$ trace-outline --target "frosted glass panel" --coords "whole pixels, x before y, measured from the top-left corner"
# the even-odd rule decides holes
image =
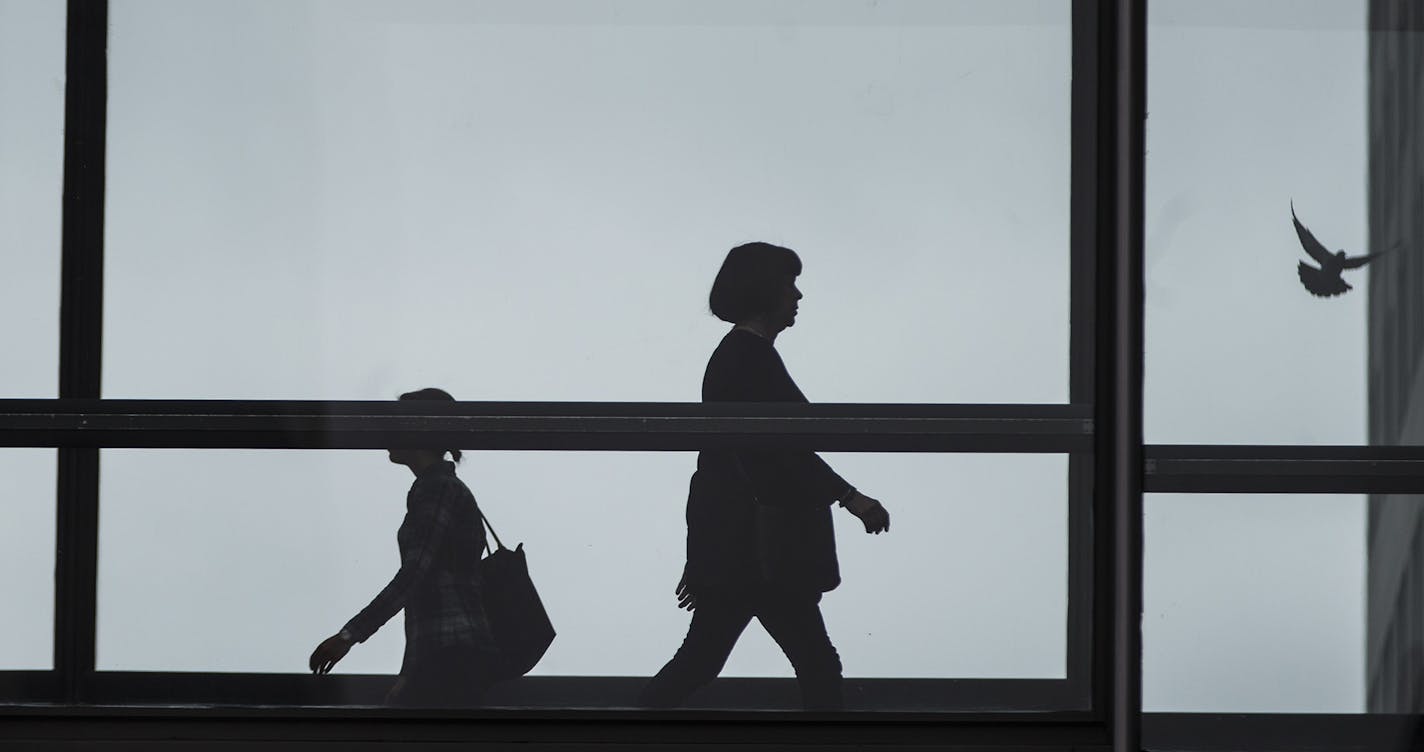
[[[1062,1],[892,2],[390,2],[115,0],[111,12],[108,148],[105,396],[114,397],[385,399],[415,383],[439,383],[466,400],[695,400],[705,358],[726,327],[707,312],[707,291],[727,249],[755,239],[792,247],[803,260],[801,319],[780,345],[811,398],[835,402],[1065,402],[1068,384],[1070,3]]]
[[[398,564],[395,541],[412,475],[374,451],[106,450],[103,457],[98,652],[100,669],[304,673],[310,650],[364,606],[393,575]],[[871,537],[848,512],[834,509],[843,583],[822,600],[828,628],[849,677],[1063,678],[1065,663],[1067,529],[1066,458],[1052,455],[835,455],[826,458],[848,479],[883,501],[892,514],[891,532]],[[689,619],[672,594],[684,562],[686,493],[695,455],[680,453],[468,453],[458,471],[508,546],[524,542],[532,575],[559,634],[533,675],[652,676],[679,646]],[[749,627],[724,670],[723,676],[791,676],[789,664],[763,630]],[[399,616],[338,664],[339,673],[395,673],[400,667],[403,639]]]

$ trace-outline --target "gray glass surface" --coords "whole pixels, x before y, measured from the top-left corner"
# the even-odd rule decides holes
[[[1420,444],[1418,345],[1424,186],[1418,138],[1424,118],[1424,47],[1419,4],[1394,0],[1231,3],[1167,0],[1152,3],[1149,29],[1146,226],[1146,438],[1152,443]],[[1147,502],[1143,704],[1148,711],[1259,712],[1418,712],[1419,598],[1418,496],[1155,494]],[[1333,295],[1314,268],[1325,269],[1293,222],[1291,213],[1329,253],[1384,254],[1340,275],[1353,288]]]
[[[0,612],[0,670],[43,670],[53,667],[55,532],[55,500],[56,452],[51,449],[20,449],[0,448],[0,593],[6,601]]]
[[[100,669],[304,673],[310,651],[363,607],[392,576],[398,564],[395,538],[412,475],[374,451],[108,450],[103,453],[97,661]],[[891,531],[871,537],[847,511],[834,509],[843,584],[825,596],[822,610],[849,677],[1063,678],[1066,608],[1066,458],[1052,455],[827,454],[836,470],[891,511]],[[689,623],[673,594],[684,562],[685,504],[694,455],[687,453],[468,452],[458,471],[507,545],[524,544],[535,583],[559,634],[534,675],[651,676],[674,653]],[[791,676],[786,660],[760,627],[749,627],[724,670],[723,676]],[[404,640],[399,616],[337,666],[340,673],[396,673]]]
[[[1149,712],[1354,713],[1364,711],[1367,561],[1363,549],[1367,505],[1364,497],[1351,495],[1151,494],[1146,498],[1143,639],[1143,708]]]
[[[0,371],[0,397],[57,397],[61,206],[63,162],[65,10],[62,4],[37,0],[4,0],[0,2],[0,104],[6,115],[0,118],[0,254],[3,264],[0,282],[0,344],[5,366]]]
[[[0,398],[47,398],[57,396],[61,202],[63,159],[65,5],[41,0],[0,0],[0,106],[6,114],[0,118],[0,258],[4,261],[0,281],[0,357]],[[6,604],[0,613],[0,669],[50,669],[53,659],[55,480],[54,450],[4,449],[0,451],[0,596]]]
[[[1391,167],[1371,156],[1380,146],[1372,83],[1385,72],[1370,63],[1371,50],[1387,35],[1366,33],[1367,3],[1361,0],[1231,2],[1167,0],[1151,4],[1148,38],[1148,103],[1146,171],[1146,439],[1152,443],[1362,444],[1372,440],[1371,402],[1379,398],[1371,364],[1397,351],[1376,341],[1379,327],[1396,316],[1377,312],[1378,276],[1421,251],[1418,236],[1396,255],[1342,274],[1353,289],[1332,297],[1316,297],[1303,284],[1297,264],[1319,265],[1305,250],[1292,222],[1292,212],[1330,253],[1342,248],[1351,256],[1386,250],[1371,216],[1388,202],[1417,201],[1417,194],[1371,192],[1371,175]],[[1412,135],[1397,147],[1414,153]]]
[[[116,0],[111,6],[104,395],[111,397],[382,399],[413,384],[439,383],[464,399],[695,401],[704,361],[725,327],[707,312],[707,290],[727,248],[756,239],[789,246],[803,256],[801,319],[779,345],[803,388],[816,401],[1057,403],[1067,401],[1070,5],[1066,0],[968,3],[893,2],[271,2]]]

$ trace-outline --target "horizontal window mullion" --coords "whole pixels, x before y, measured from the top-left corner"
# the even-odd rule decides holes
[[[0,704],[31,703],[45,703],[56,702],[62,699],[61,676],[57,670],[0,670]]]
[[[1144,469],[1145,490],[1149,492],[1225,493],[1424,493],[1424,447],[1303,446],[1185,445],[1146,446]]]
[[[0,428],[0,446],[35,447],[319,449],[377,449],[415,446],[477,450],[579,450],[680,451],[737,447],[856,452],[929,452],[1062,453],[1090,450],[1091,435],[1047,432],[1033,426],[1020,430],[1011,426],[850,426],[825,423],[810,426],[797,419],[778,420],[754,426],[698,425],[698,421],[654,422],[599,421],[592,419],[571,423],[541,420],[514,423],[470,421],[464,429],[437,427],[355,427],[336,425],[347,421],[315,421],[307,426],[270,426],[267,421],[233,421],[228,425],[179,425],[179,420],[162,427],[139,424],[108,427]]]
[[[0,446],[259,448],[385,448],[393,446],[425,446],[468,449],[690,450],[728,446],[758,446],[836,451],[1068,452],[1090,449],[1092,426],[1087,407],[1060,405],[787,405],[756,403],[502,403],[139,401],[0,400]]]
[[[379,675],[242,674],[218,672],[164,672],[100,671],[94,674],[95,704],[186,704],[316,706],[379,705],[390,686],[391,676]],[[1065,679],[865,678],[847,677],[847,695],[862,698],[857,709],[879,713],[1050,712],[1060,718],[1073,718],[1085,709],[1086,695]],[[497,686],[487,699],[492,708],[543,710],[627,710],[627,698],[635,695],[647,679],[639,676],[529,676]],[[794,678],[723,677],[701,690],[692,709],[737,712],[733,709],[796,710],[800,701]]]
[[[0,399],[0,426],[10,419],[35,416],[161,416],[186,417],[235,416],[313,416],[334,417],[392,416],[407,417],[553,417],[580,418],[601,417],[836,418],[955,419],[1055,421],[1079,431],[1091,431],[1092,407],[1085,404],[960,404],[704,402],[511,402],[218,400],[15,399]]]

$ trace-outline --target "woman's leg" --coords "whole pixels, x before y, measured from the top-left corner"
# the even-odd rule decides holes
[[[723,592],[699,592],[696,607],[684,642],[675,655],[645,686],[638,698],[639,706],[655,708],[669,708],[681,706],[693,692],[709,682],[719,674],[737,640],[752,618],[752,606],[740,595]]]
[[[839,710],[844,707],[842,665],[837,652],[829,639],[819,606],[820,594],[768,589],[759,595],[756,614],[758,618],[792,663],[801,689],[804,708],[808,710]]]
[[[451,647],[439,651],[415,663],[404,673],[405,687],[391,703],[399,707],[470,707],[479,705],[492,682],[492,667],[482,652],[472,647]]]

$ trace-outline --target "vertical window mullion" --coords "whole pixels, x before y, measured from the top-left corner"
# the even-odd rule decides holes
[[[1143,229],[1146,95],[1146,3],[1135,0],[1117,0],[1112,5],[1111,59],[1111,83],[1102,89],[1113,101],[1110,119],[1112,168],[1104,181],[1112,192],[1111,218],[1102,247],[1105,256],[1104,277],[1110,281],[1101,292],[1098,314],[1113,341],[1105,343],[1111,370],[1098,380],[1108,388],[1099,394],[1100,401],[1111,401],[1109,422],[1096,424],[1111,446],[1111,485],[1102,489],[1111,496],[1113,508],[1113,599],[1114,667],[1112,673],[1111,735],[1115,751],[1141,750],[1141,685],[1143,578],[1143,324],[1144,320]]]
[[[1104,339],[1097,330],[1095,310],[1098,243],[1102,202],[1098,193],[1102,169],[1100,87],[1101,4],[1095,0],[1073,0],[1071,26],[1070,205],[1069,404],[1094,404],[1097,373],[1096,343]],[[1097,451],[1089,455],[1072,454],[1069,461],[1068,494],[1069,511],[1067,661],[1066,674],[1072,683],[1087,690],[1089,707],[1105,708],[1106,661],[1110,656],[1106,615],[1097,604],[1111,590],[1107,585],[1103,541],[1107,540],[1094,521],[1106,519],[1105,510],[1094,511],[1099,465],[1107,456]]]
[[[59,391],[60,399],[98,399],[101,395],[105,141],[107,74],[106,48],[108,3],[104,0],[68,0],[67,20],[60,338]],[[58,451],[54,665],[61,682],[64,702],[83,702],[87,683],[94,670],[97,565],[99,449],[62,447]]]

